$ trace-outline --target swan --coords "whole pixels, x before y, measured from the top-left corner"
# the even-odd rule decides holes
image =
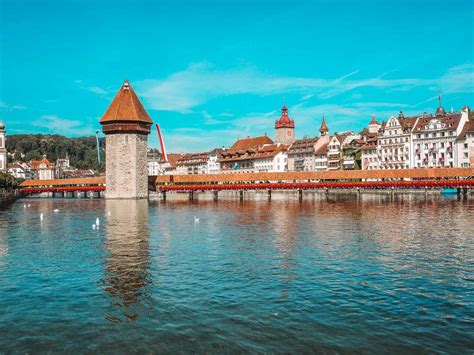
[[[195,216],[194,217],[194,222],[197,223],[201,220]]]
[[[40,220],[43,221],[43,213],[40,213]]]
[[[100,225],[100,221],[98,217],[96,219],[96,223],[95,223],[98,227]]]
[[[95,230],[96,229],[96,225],[94,224],[92,224],[92,229]]]
[[[53,212],[55,213],[59,212],[59,209],[54,209]]]

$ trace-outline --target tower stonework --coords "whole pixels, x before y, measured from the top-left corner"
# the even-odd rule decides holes
[[[106,199],[139,199],[148,197],[147,147],[147,137],[150,132],[150,127],[153,123],[128,81],[125,81],[104,115],[100,121],[103,131],[106,136]]]
[[[288,109],[285,104],[281,110],[281,115],[280,119],[275,121],[275,142],[287,145],[291,145],[295,140],[295,133],[294,135],[295,125],[294,120],[290,119],[288,115]]]

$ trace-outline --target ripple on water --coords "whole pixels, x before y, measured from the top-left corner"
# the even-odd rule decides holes
[[[363,196],[360,200],[347,196],[315,197],[311,200],[266,202],[230,201],[188,203],[170,202],[30,199],[28,209],[20,201],[0,213],[0,347],[3,351],[104,352],[156,351],[169,352],[392,352],[434,352],[465,353],[472,350],[474,322],[473,277],[474,253],[472,239],[474,204],[441,197],[423,198],[407,196],[391,201],[382,196]],[[90,229],[97,217],[101,223],[97,230]],[[194,223],[194,215],[200,216],[200,223]]]

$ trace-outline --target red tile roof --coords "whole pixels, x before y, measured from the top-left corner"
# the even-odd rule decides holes
[[[260,159],[273,157],[277,155],[281,152],[284,152],[288,150],[288,146],[287,145],[279,144],[269,144],[271,145],[266,145],[261,148],[257,153],[255,156],[255,159]]]
[[[41,159],[43,160],[35,161],[33,160],[29,163],[34,170],[39,170],[41,164],[45,164],[46,166],[46,168],[52,168],[55,166],[45,158]]]
[[[462,114],[459,113],[455,114],[450,114],[443,116],[436,116],[420,117],[414,129],[414,133],[415,132],[423,131],[426,125],[432,120],[438,120],[443,123],[449,128],[455,130],[459,124],[461,116],[461,115]]]
[[[273,144],[273,141],[267,136],[258,136],[260,137],[256,137],[241,139],[237,140],[232,146],[229,150],[231,152],[241,151],[245,151],[251,149],[257,149],[263,145],[266,144]]]
[[[110,105],[100,121],[101,124],[108,123],[130,121],[142,122],[152,124],[153,122],[138,98],[128,81],[124,81],[124,82]]]

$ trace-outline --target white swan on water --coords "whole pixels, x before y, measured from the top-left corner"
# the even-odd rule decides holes
[[[197,223],[201,220],[195,216],[194,217],[194,222]]]
[[[95,230],[96,229],[96,225],[94,224],[92,224],[92,229]]]
[[[59,209],[54,209],[53,212],[55,213],[59,212]]]
[[[43,213],[40,213],[40,220],[43,221]]]
[[[97,216],[95,224],[98,226],[100,225],[100,221],[98,217]]]

